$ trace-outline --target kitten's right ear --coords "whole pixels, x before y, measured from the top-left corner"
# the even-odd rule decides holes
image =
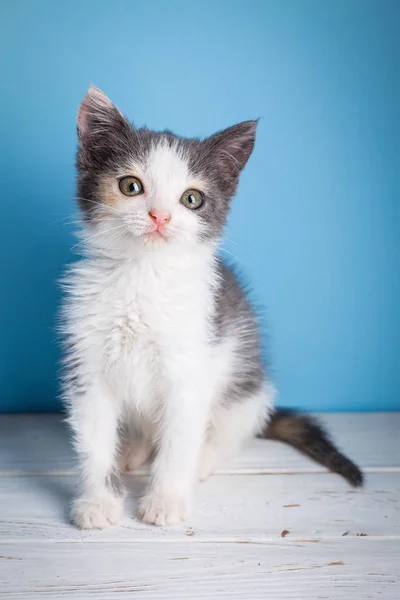
[[[106,126],[111,124],[116,120],[124,119],[124,117],[107,96],[99,89],[91,85],[83,99],[79,108],[77,120],[77,128],[78,136],[80,141],[84,140],[89,135],[97,133],[102,126]]]
[[[205,149],[205,158],[203,164],[208,165],[217,170],[225,188],[232,196],[236,189],[241,171],[242,171],[254,148],[257,124],[257,120],[243,122],[218,132],[202,142]]]

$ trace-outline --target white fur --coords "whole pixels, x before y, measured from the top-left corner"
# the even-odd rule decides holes
[[[175,523],[186,517],[190,508],[192,486],[199,472],[202,479],[212,471],[217,463],[262,427],[273,399],[269,389],[227,409],[219,405],[220,396],[235,366],[234,339],[218,346],[211,344],[209,321],[213,308],[213,290],[217,284],[214,267],[216,247],[214,243],[196,243],[200,221],[178,201],[185,189],[205,184],[191,179],[185,160],[175,149],[162,145],[153,149],[146,164],[132,164],[131,174],[139,177],[146,188],[143,196],[128,198],[119,193],[117,181],[112,184],[112,195],[121,195],[117,204],[107,209],[108,215],[83,233],[87,256],[72,268],[66,282],[69,293],[64,312],[64,329],[70,348],[65,361],[71,368],[65,377],[64,394],[69,407],[69,420],[73,430],[82,474],[82,491],[72,510],[72,519],[80,528],[101,528],[116,522],[122,510],[123,496],[105,484],[119,460],[118,426],[122,423],[128,424],[137,437],[138,461],[131,455],[128,463],[136,466],[156,450],[149,487],[140,505],[140,514],[145,521],[161,525]],[[166,239],[149,237],[153,224],[147,213],[151,209],[167,211],[172,217],[165,230]]]

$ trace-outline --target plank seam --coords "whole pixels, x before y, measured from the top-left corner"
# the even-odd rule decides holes
[[[267,469],[269,470],[247,468],[240,470],[223,470],[215,472],[212,476],[259,475],[293,475],[297,474],[304,475],[331,475],[331,471],[314,469]],[[0,471],[0,477],[70,477],[79,475],[76,471],[69,470],[65,471]],[[364,473],[400,473],[400,466],[377,467],[373,466],[361,467]],[[142,471],[123,474],[128,477],[144,477],[149,475],[149,471]]]

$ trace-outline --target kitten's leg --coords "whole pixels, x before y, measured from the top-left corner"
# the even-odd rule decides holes
[[[222,404],[213,410],[212,419],[202,451],[198,471],[198,477],[200,481],[205,480],[223,460],[236,453],[246,440],[257,434],[262,428],[272,408],[275,392],[272,386],[266,385],[257,392],[231,404]]]
[[[169,393],[164,402],[164,413],[160,422],[158,452],[153,463],[151,481],[148,489],[140,504],[139,513],[145,522],[160,525],[178,523],[186,518],[189,512],[192,487],[196,478],[196,471],[203,441],[210,403],[211,390],[206,376],[186,367],[183,362],[175,361],[179,371],[171,373],[171,379],[174,383],[170,387]]]
[[[116,523],[122,513],[123,507],[124,492],[120,478],[117,458],[118,452],[118,435],[117,431],[118,413],[117,405],[110,396],[104,385],[99,382],[93,384],[83,393],[76,393],[70,401],[70,409],[69,422],[72,427],[76,449],[78,454],[82,488],[80,497],[74,501],[71,514],[72,521],[81,529],[102,529]]]

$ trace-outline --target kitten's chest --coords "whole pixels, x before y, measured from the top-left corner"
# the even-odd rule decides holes
[[[207,317],[207,288],[202,280],[189,273],[182,274],[166,269],[162,271],[132,266],[122,271],[109,284],[101,297],[102,307],[100,312],[103,316],[101,327],[104,339],[104,355],[106,363],[110,366],[122,361],[131,365],[147,357],[148,361],[154,364],[159,358],[160,352],[166,352],[171,344],[183,343],[190,336],[196,336],[205,329]]]
[[[166,287],[161,282],[157,282],[139,273],[130,273],[121,277],[121,278],[108,293],[104,312],[105,316],[103,329],[109,352],[112,347],[118,353],[128,353],[133,350],[135,346],[154,343],[166,329],[174,313],[167,298]]]

